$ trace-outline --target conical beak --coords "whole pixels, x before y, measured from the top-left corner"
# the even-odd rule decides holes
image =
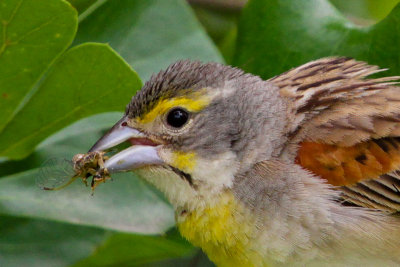
[[[149,142],[140,142],[148,144],[144,145],[134,145],[112,156],[112,157],[105,161],[105,166],[110,173],[128,171],[150,165],[160,165],[164,163],[159,156],[158,153],[160,146],[155,144],[149,140]],[[89,151],[89,152],[96,151],[104,151],[120,144],[125,141],[130,140],[135,144],[134,140],[146,140],[147,136],[141,132],[128,126],[127,123],[128,119],[125,115],[121,120],[116,123],[106,134],[97,141]]]

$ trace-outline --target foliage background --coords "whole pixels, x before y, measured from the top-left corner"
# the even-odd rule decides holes
[[[204,255],[181,238],[174,227],[173,211],[161,194],[140,180],[133,173],[116,175],[113,182],[100,186],[92,198],[88,189],[77,183],[61,191],[53,192],[42,191],[34,184],[42,162],[51,157],[71,158],[73,154],[85,152],[121,115],[130,98],[152,74],[179,59],[186,58],[232,64],[266,79],[307,61],[330,55],[349,56],[391,69],[385,74],[400,74],[400,6],[395,7],[399,0],[251,0],[245,7],[243,0],[154,0],[69,0],[0,0],[0,255],[0,266],[213,266]]]

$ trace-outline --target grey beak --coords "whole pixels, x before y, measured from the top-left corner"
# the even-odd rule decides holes
[[[120,152],[108,159],[105,163],[105,168],[111,173],[127,171],[150,165],[161,165],[163,162],[158,155],[157,147],[151,146],[147,146],[140,145],[136,146],[132,146]]]
[[[158,165],[163,164],[163,162],[158,155],[158,150],[160,146],[135,145],[128,148],[112,156],[112,157],[105,161],[105,166],[110,173],[128,171],[145,166],[152,165]],[[131,138],[146,138],[146,135],[139,131],[126,125],[127,119],[125,115],[121,120],[116,123],[106,134],[97,141],[89,151],[89,152],[96,151],[103,151],[113,147]]]
[[[113,147],[131,138],[138,138],[145,137],[145,135],[137,130],[123,125],[128,122],[125,116],[120,120],[102,137],[93,145],[89,152],[98,151],[103,151]]]

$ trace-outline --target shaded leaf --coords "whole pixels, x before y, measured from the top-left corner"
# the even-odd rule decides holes
[[[139,1],[121,0],[119,1],[109,1],[103,4],[83,20],[80,24],[75,43],[80,43],[89,41],[104,42],[109,43],[139,74],[143,80],[147,80],[151,74],[156,72],[179,59],[195,59],[205,61],[211,61],[224,62],[218,51],[197,21],[193,13],[184,0],[155,0]]]
[[[74,265],[74,267],[95,266],[130,266],[142,266],[162,260],[177,258],[187,258],[194,255],[196,251],[189,243],[185,242],[181,239],[170,235],[164,236],[147,236],[128,234],[115,234],[108,239],[103,245],[96,250],[94,254]],[[177,259],[175,263],[179,262],[184,263]],[[191,266],[186,264],[180,266]]]
[[[353,24],[346,19],[326,0],[297,1],[293,0],[254,0],[249,2],[248,6],[244,9],[239,26],[238,40],[234,63],[238,66],[249,72],[259,75],[265,79],[281,73],[291,68],[315,59],[332,55],[347,56],[386,68],[391,69],[383,75],[398,75],[400,71],[400,48],[399,44],[400,36],[399,22],[400,12],[399,4],[384,20],[377,24],[366,28],[362,28]]]
[[[95,3],[99,1],[97,0],[67,0],[78,12],[80,14],[86,10]]]
[[[208,262],[197,254],[191,259],[198,250],[194,248],[180,237],[176,230],[170,231],[164,236],[152,236],[118,233],[95,228],[48,221],[44,220],[20,218],[5,216],[0,216],[0,261],[3,266],[11,267],[28,266],[88,266],[145,266],[156,264],[160,261],[175,264],[172,266],[213,266],[204,264]],[[201,264],[192,265],[195,261]]]
[[[0,261],[2,266],[12,267],[27,266],[33,267],[54,266],[67,266],[90,255],[96,247],[105,237],[105,231],[98,229],[52,222],[42,220],[24,219],[5,216],[0,216]]]
[[[171,259],[163,260],[142,265],[142,266],[151,267],[155,267],[174,266],[178,266],[185,267],[183,266],[192,267],[211,267],[215,266],[208,258],[200,249],[198,249],[196,254],[190,257],[181,258],[175,259]]]

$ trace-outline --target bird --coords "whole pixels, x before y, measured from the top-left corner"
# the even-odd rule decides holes
[[[237,68],[218,63],[181,60],[152,76],[131,99],[122,118],[101,138],[94,144],[90,151],[105,151],[126,141],[131,145],[107,159],[104,164],[110,173],[132,171],[162,192],[174,208],[176,224],[182,236],[201,249],[218,266],[380,266],[400,266],[400,89],[397,85],[398,76],[370,78],[384,69],[348,57],[328,57],[312,61],[266,80]]]

